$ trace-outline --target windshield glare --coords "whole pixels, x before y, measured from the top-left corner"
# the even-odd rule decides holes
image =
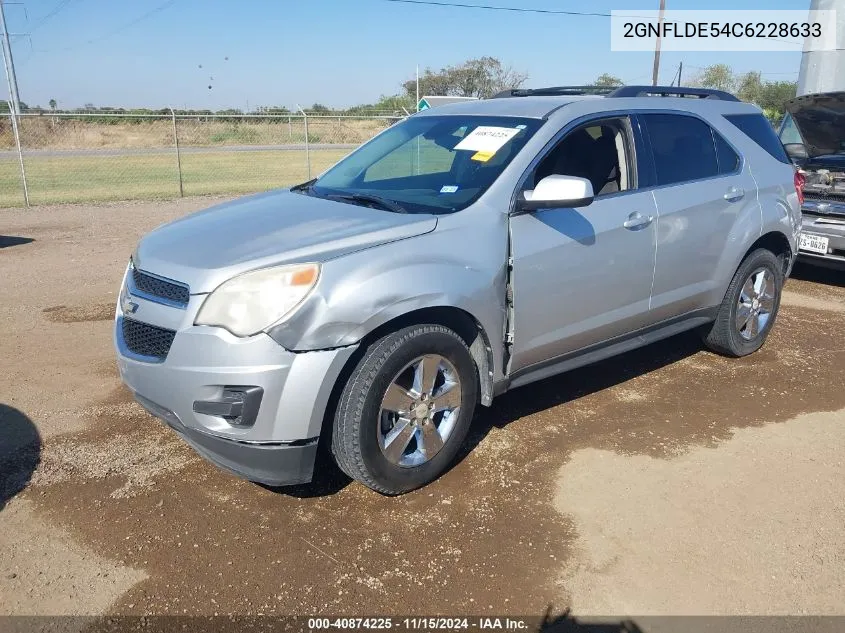
[[[395,125],[334,166],[315,182],[309,193],[319,196],[368,194],[399,203],[407,212],[448,213],[460,210],[473,203],[496,179],[543,122],[536,119],[482,116],[447,116],[412,117]]]

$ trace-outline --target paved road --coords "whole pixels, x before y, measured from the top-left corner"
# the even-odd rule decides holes
[[[165,148],[116,148],[52,150],[47,149],[31,150],[24,150],[24,157],[50,157],[54,158],[75,157],[108,156],[113,157],[143,155],[165,155],[172,154],[175,150],[171,147]],[[283,151],[304,151],[307,146],[303,143],[298,144],[272,145],[197,146],[193,147],[180,147],[180,152],[184,154],[232,152]],[[308,147],[312,150],[350,150],[356,148],[359,144],[343,144],[313,143]],[[4,150],[0,152],[0,158],[17,158],[17,151]]]

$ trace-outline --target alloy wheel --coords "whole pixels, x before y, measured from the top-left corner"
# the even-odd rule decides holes
[[[437,354],[427,354],[417,358],[408,364],[394,377],[383,396],[379,416],[379,447],[388,461],[400,467],[411,468],[428,462],[442,449],[452,433],[458,420],[462,398],[461,383],[455,368],[449,360]]]

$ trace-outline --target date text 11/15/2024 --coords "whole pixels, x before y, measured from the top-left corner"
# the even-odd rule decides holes
[[[446,631],[482,630],[495,631],[513,631],[526,630],[530,629],[530,624],[526,619],[505,617],[477,617],[473,618],[463,617],[410,617],[400,618],[386,617],[358,618],[325,618],[315,617],[308,620],[308,630],[378,630],[423,631],[439,630]]]

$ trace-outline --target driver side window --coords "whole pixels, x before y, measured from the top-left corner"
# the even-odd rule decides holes
[[[618,118],[592,121],[571,131],[548,153],[535,170],[533,181],[533,187],[542,179],[551,175],[561,175],[581,177],[591,181],[596,197],[629,190],[635,188],[635,175],[631,167],[627,119]]]

